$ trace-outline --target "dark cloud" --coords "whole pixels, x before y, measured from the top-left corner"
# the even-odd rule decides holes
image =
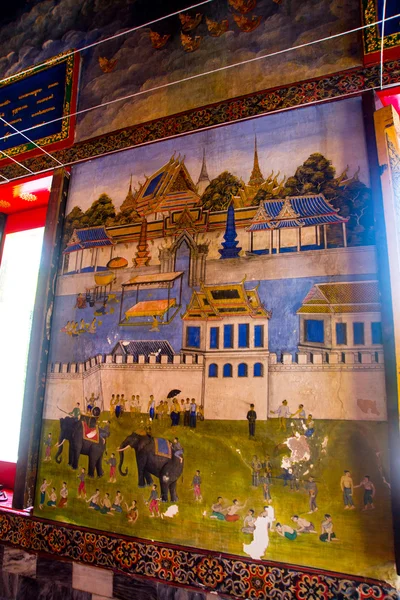
[[[359,24],[359,0],[284,0],[280,6],[271,0],[259,0],[254,13],[262,17],[261,25],[252,33],[242,33],[234,22],[226,0],[216,0],[197,10],[217,20],[228,17],[230,30],[218,39],[210,36],[204,21],[194,32],[202,37],[199,49],[192,53],[184,53],[180,38],[180,25],[178,16],[165,20],[152,29],[172,34],[168,44],[161,50],[153,50],[147,28],[103,44],[83,53],[79,108],[84,109],[109,101],[222,67],[350,29]],[[308,48],[204,77],[111,105],[82,115],[78,120],[78,137],[82,139],[138,122],[269,87],[350,67],[360,62],[357,37],[353,35]],[[72,48],[80,48],[164,13],[178,7],[188,6],[190,2],[171,2],[135,0],[43,0],[36,2],[13,22],[0,28],[0,71],[4,77]],[[103,73],[98,64],[99,55],[117,59],[117,65],[112,73]]]

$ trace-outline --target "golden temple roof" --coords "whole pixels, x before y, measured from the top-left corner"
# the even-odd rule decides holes
[[[379,286],[378,281],[354,281],[352,282],[343,282],[315,284],[305,298],[301,307],[296,314],[319,314],[381,312]]]
[[[271,318],[271,312],[265,309],[259,298],[257,288],[249,290],[246,289],[243,282],[235,284],[213,285],[203,285],[200,291],[194,291],[185,313],[182,318],[194,320],[202,319],[219,319],[229,316],[250,316],[253,318]]]

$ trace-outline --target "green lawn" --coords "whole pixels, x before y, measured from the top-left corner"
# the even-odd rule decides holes
[[[152,434],[172,439],[177,434],[183,446],[185,459],[184,474],[178,483],[179,514],[171,519],[151,519],[145,502],[149,495],[149,489],[138,489],[134,450],[125,451],[125,465],[130,469],[127,477],[117,476],[117,484],[108,484],[109,467],[105,464],[105,475],[101,480],[87,478],[86,487],[90,496],[98,486],[103,494],[108,491],[112,500],[118,488],[129,503],[134,499],[138,500],[139,518],[135,525],[128,523],[125,513],[110,517],[89,509],[85,502],[77,498],[78,473],[67,467],[68,443],[64,443],[63,464],[43,461],[45,447],[43,443],[39,475],[39,483],[45,476],[55,486],[58,494],[63,480],[67,481],[69,490],[68,506],[63,509],[46,507],[39,511],[39,488],[36,495],[35,514],[41,517],[154,540],[243,555],[243,543],[251,542],[251,536],[241,533],[242,520],[232,523],[209,519],[210,506],[219,494],[229,504],[234,497],[259,513],[264,505],[262,488],[252,488],[250,463],[253,455],[270,454],[273,465],[273,477],[279,476],[283,452],[277,448],[291,433],[278,432],[278,420],[272,419],[266,422],[257,422],[256,441],[248,440],[247,422],[227,421],[204,421],[194,431],[180,426],[171,430],[168,423],[153,423]],[[314,474],[318,485],[318,512],[306,517],[313,521],[318,531],[325,511],[332,514],[335,532],[340,541],[328,544],[320,542],[317,535],[302,535],[292,542],[272,532],[265,559],[375,577],[388,577],[393,556],[390,492],[382,477],[389,479],[387,464],[387,428],[385,423],[330,421],[316,421],[316,434],[310,439],[311,459],[302,465],[302,472],[308,469]],[[300,491],[290,491],[280,479],[275,479],[271,491],[276,519],[283,523],[291,525],[290,517],[294,514],[305,515],[308,510],[308,495],[301,484]],[[339,480],[345,468],[351,470],[355,485],[368,473],[376,487],[376,510],[361,512],[363,489],[355,490],[356,511],[344,510]],[[139,426],[128,413],[121,422],[112,419],[111,436],[108,441],[108,455],[119,446],[124,437]],[[203,503],[195,503],[191,484],[196,468],[201,470]],[[42,441],[52,431],[54,441],[58,439],[60,425],[55,421],[45,421]],[[326,452],[321,452],[321,444],[325,436],[329,436]],[[87,468],[87,457],[81,457],[79,465]]]

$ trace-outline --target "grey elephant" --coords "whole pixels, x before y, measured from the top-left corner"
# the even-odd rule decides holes
[[[170,496],[171,501],[177,502],[178,500],[176,488],[178,479],[183,474],[183,461],[171,451],[171,457],[161,456],[157,455],[156,450],[156,439],[147,434],[132,433],[122,441],[118,450],[120,454],[119,471],[122,476],[128,475],[128,469],[123,470],[124,455],[125,449],[132,448],[135,450],[138,473],[138,487],[144,487],[153,483],[152,475],[159,478],[161,493],[161,498],[163,502],[167,502]],[[164,443],[169,444],[166,440],[162,440]]]

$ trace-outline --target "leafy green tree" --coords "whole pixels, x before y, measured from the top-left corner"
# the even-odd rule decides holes
[[[226,210],[229,205],[233,196],[237,195],[239,190],[242,186],[240,180],[235,176],[227,171],[225,171],[212,180],[205,190],[201,198],[201,201],[204,209],[209,209],[212,211]]]
[[[302,165],[297,168],[295,174],[286,180],[283,192],[283,196],[298,196],[310,194],[323,194],[333,207],[339,210],[339,215],[350,218],[347,224],[347,238],[350,245],[370,244],[374,242],[374,229],[373,213],[370,189],[358,179],[358,173],[348,179],[346,171],[337,178],[335,169],[330,161],[320,153],[312,153]],[[342,245],[342,240],[341,226],[333,226],[328,228],[328,243]]]
[[[84,213],[79,206],[75,206],[72,210],[66,217],[64,223],[62,243],[63,248],[67,245],[75,229],[83,228],[88,226],[88,220]]]
[[[115,215],[115,209],[113,203],[111,199],[107,194],[103,193],[97,200],[93,202],[90,208],[86,211],[85,215],[88,220],[88,226],[91,227],[104,225],[103,226],[111,225],[114,223]]]
[[[126,208],[122,209],[117,214],[114,220],[114,224],[124,225],[136,222],[140,222],[141,218],[139,214],[135,208],[131,207]]]

